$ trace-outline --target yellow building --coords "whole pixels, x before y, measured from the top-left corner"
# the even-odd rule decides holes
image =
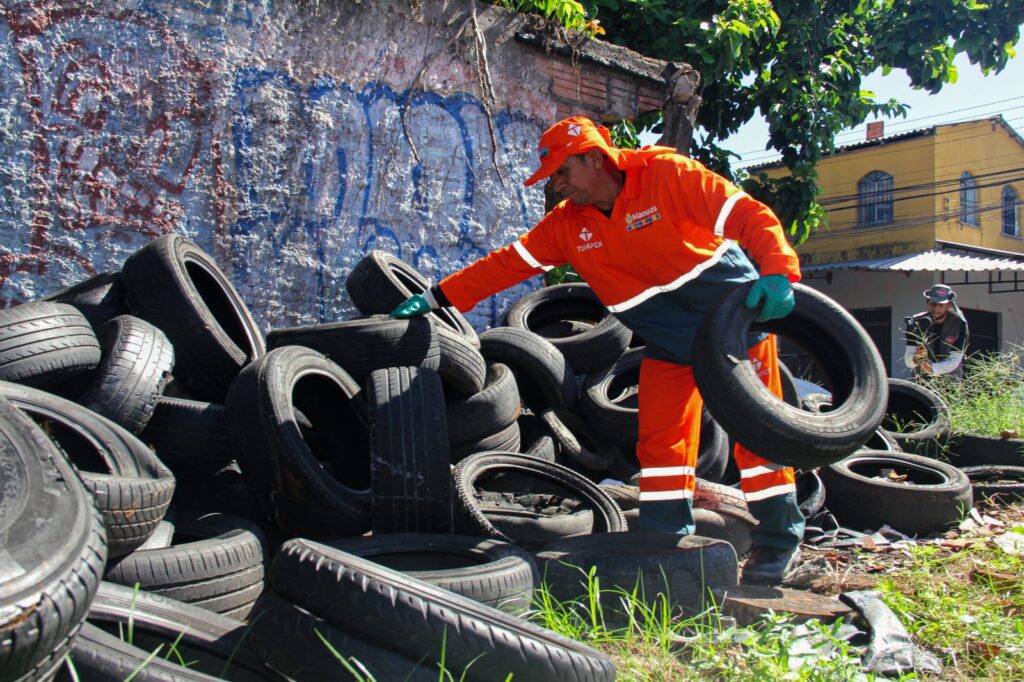
[[[908,376],[902,361],[904,345],[901,324],[904,317],[926,309],[922,292],[938,281],[952,286],[970,327],[970,352],[1015,349],[1024,342],[1024,140],[999,116],[966,122],[945,124],[844,146],[819,162],[820,202],[827,210],[827,223],[798,248],[805,283],[827,294],[852,312],[872,335],[892,376]],[[774,176],[785,174],[785,168],[779,164],[758,168]]]

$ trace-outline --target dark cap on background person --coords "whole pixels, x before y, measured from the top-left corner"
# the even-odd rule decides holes
[[[952,288],[944,284],[936,284],[922,293],[926,298],[931,301],[939,304],[952,302],[955,299],[956,295]]]

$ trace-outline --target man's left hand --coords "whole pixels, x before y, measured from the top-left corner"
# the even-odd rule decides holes
[[[764,301],[760,312],[755,320],[761,322],[769,320],[782,318],[790,314],[795,306],[795,299],[790,282],[785,275],[774,274],[776,275],[762,275],[753,285],[745,301],[745,305],[749,308],[756,308]]]

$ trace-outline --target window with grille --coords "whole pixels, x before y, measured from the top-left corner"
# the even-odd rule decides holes
[[[892,197],[893,179],[891,175],[881,171],[872,171],[864,176],[858,183],[858,226],[861,227],[889,223],[893,221],[893,201]]]
[[[1018,218],[1018,197],[1015,191],[1011,186],[1007,185],[1002,189],[1002,234],[1013,237],[1020,237],[1020,228]]]
[[[976,180],[966,171],[960,176],[960,201],[961,205],[960,216],[961,222],[973,226],[980,226],[978,198],[978,190]]]

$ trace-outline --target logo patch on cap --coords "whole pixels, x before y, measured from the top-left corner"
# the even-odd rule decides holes
[[[580,124],[573,123],[568,125],[567,134],[572,137],[578,137],[581,133],[581,128]]]
[[[542,147],[544,148],[540,148],[539,153],[540,158],[543,159],[549,155],[550,153],[550,149],[546,147]]]

